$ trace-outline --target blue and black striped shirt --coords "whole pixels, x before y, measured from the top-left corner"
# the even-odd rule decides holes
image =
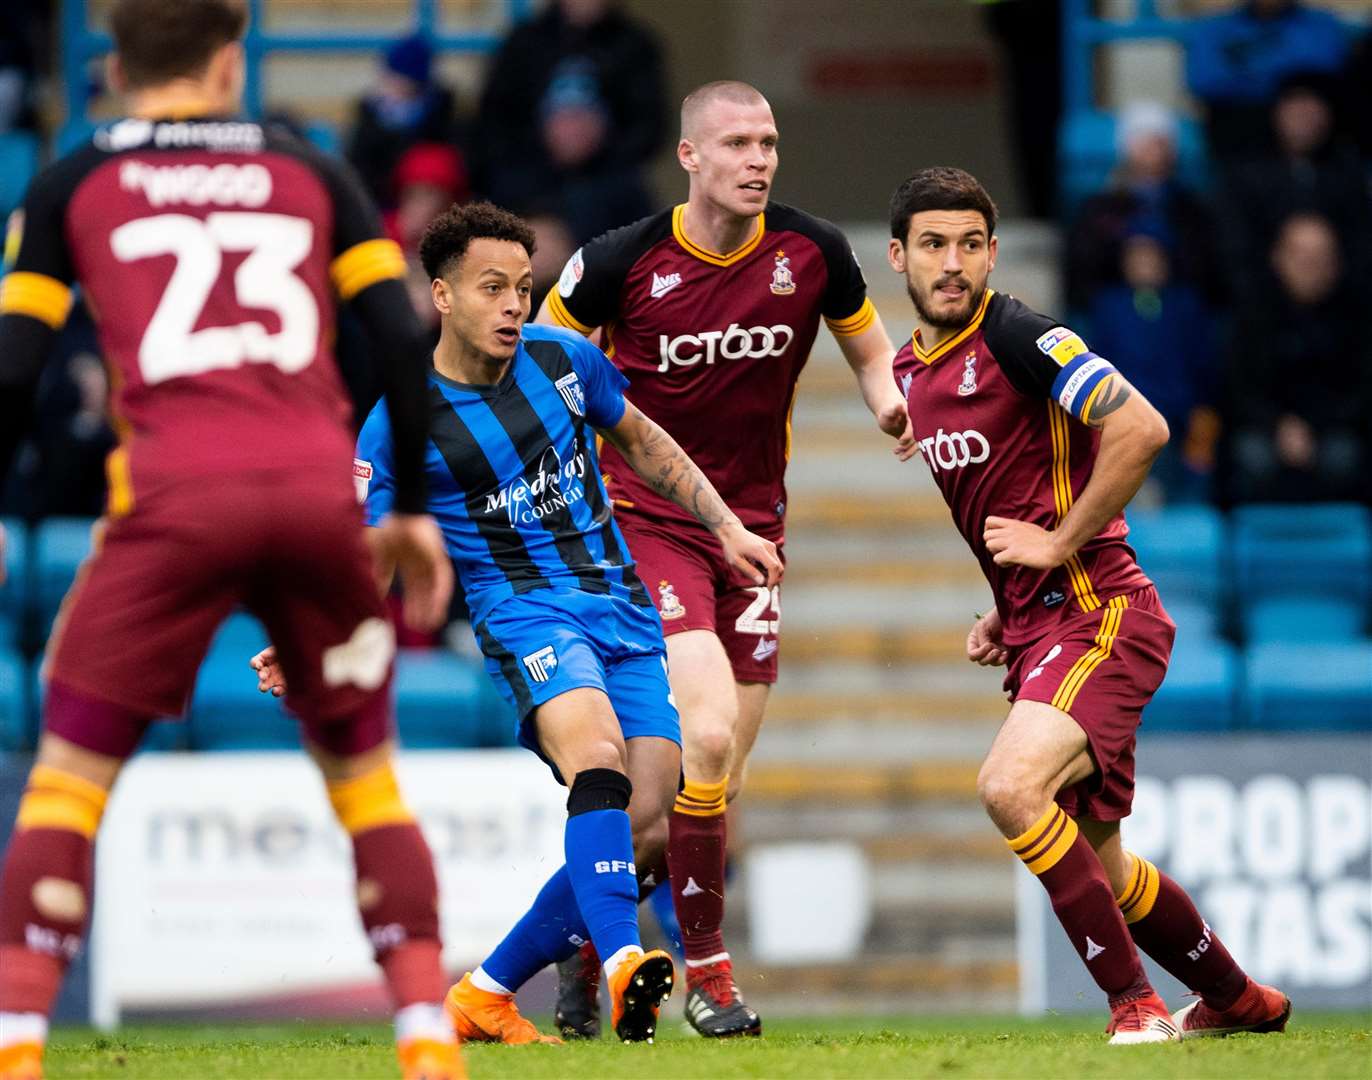
[[[614,427],[624,416],[626,380],[600,350],[574,332],[528,324],[512,363],[499,384],[482,386],[459,383],[430,371],[431,431],[427,450],[428,508],[439,524],[467,595],[473,624],[481,623],[500,600],[537,589],[557,587],[618,596],[647,607],[651,602],[637,575],[601,479],[593,429]],[[354,472],[369,524],[376,525],[392,508],[394,489],[389,412],[381,403],[367,417],[358,439]]]

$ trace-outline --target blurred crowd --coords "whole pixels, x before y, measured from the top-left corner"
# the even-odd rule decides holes
[[[1372,499],[1372,337],[1361,332],[1360,306],[1372,293],[1372,27],[1357,29],[1300,0],[1242,0],[1228,12],[1195,21],[1187,38],[1186,76],[1199,121],[1150,102],[1132,102],[1116,116],[1117,165],[1108,185],[1066,210],[1065,315],[1163,411],[1174,433],[1144,496],[1154,502]],[[417,256],[418,237],[433,215],[452,202],[485,196],[526,216],[537,230],[535,310],[572,251],[587,239],[657,209],[646,169],[673,134],[662,46],[653,32],[610,0],[552,0],[512,30],[489,60],[479,95],[466,102],[443,80],[431,45],[420,35],[398,40],[380,55],[372,83],[355,105],[342,147],[381,208],[386,229],[410,257],[414,307],[437,334],[436,316]],[[0,496],[0,512],[27,517],[98,514],[103,507],[103,458],[114,441],[104,417],[107,388],[91,321],[78,304],[44,379],[38,425]],[[51,0],[11,0],[0,8],[0,131],[37,124],[33,86],[51,52]],[[1056,22],[1039,3],[993,5],[992,31],[1014,44],[1024,82],[1045,85],[1043,62],[1059,70]],[[378,390],[345,322],[340,338],[340,360],[361,410],[370,406]],[[1036,206],[1052,198],[1052,158],[1024,181]],[[1044,48],[1024,49],[1026,25],[1043,35]]]
[[[1117,166],[1108,186],[1069,211],[1065,266],[1066,302],[1096,351],[1110,358],[1166,416],[1174,438],[1154,469],[1147,497],[1156,502],[1372,500],[1372,337],[1363,330],[1361,305],[1372,298],[1372,62],[1372,35],[1298,0],[1248,0],[1225,13],[1196,21],[1187,40],[1186,80],[1200,108],[1204,162],[1183,162],[1182,125],[1192,122],[1155,103],[1135,102],[1117,114]]]

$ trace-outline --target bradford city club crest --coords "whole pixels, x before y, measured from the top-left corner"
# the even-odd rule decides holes
[[[976,372],[976,365],[977,355],[974,351],[966,355],[962,379],[957,391],[960,396],[967,396],[977,391]]]
[[[674,592],[674,588],[667,580],[662,580],[659,585],[659,593],[660,597],[659,608],[660,617],[665,620],[681,618],[686,614],[686,609]]]
[[[789,267],[790,259],[781,251],[777,251],[775,257],[775,264],[770,285],[771,292],[776,295],[788,295],[794,293],[796,287],[792,273]]]

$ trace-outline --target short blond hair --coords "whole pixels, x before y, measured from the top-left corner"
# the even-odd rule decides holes
[[[682,139],[691,139],[698,124],[700,115],[709,105],[722,100],[741,105],[768,104],[766,98],[756,87],[744,82],[732,80],[720,80],[704,84],[691,91],[682,102],[680,117]]]

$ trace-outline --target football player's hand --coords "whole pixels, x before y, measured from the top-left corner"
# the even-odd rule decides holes
[[[1003,626],[998,610],[993,606],[990,611],[979,617],[974,623],[967,637],[966,647],[968,659],[982,666],[1002,666],[1007,662],[1008,652],[1002,642]]]
[[[389,561],[396,567],[403,587],[405,622],[414,629],[427,632],[439,629],[446,620],[454,586],[453,569],[438,525],[430,515],[392,513],[379,524],[376,543]]]
[[[716,534],[722,546],[726,562],[755,586],[771,586],[780,581],[783,571],[783,566],[774,543],[747,530],[739,522],[735,521],[720,528]]]
[[[274,646],[269,646],[250,659],[249,665],[258,675],[258,690],[263,693],[270,693],[275,697],[282,697],[286,692],[286,684],[284,674],[278,660]]]
[[[918,451],[918,444],[914,435],[912,422],[908,414],[906,403],[903,399],[895,398],[892,402],[880,409],[876,416],[878,425],[883,432],[896,439],[897,444],[893,451],[899,460],[904,461],[908,460]]]
[[[1070,554],[1061,551],[1057,534],[1032,523],[995,516],[987,516],[983,537],[986,546],[998,566],[1018,565],[1043,570],[1055,568],[1065,562]]]

